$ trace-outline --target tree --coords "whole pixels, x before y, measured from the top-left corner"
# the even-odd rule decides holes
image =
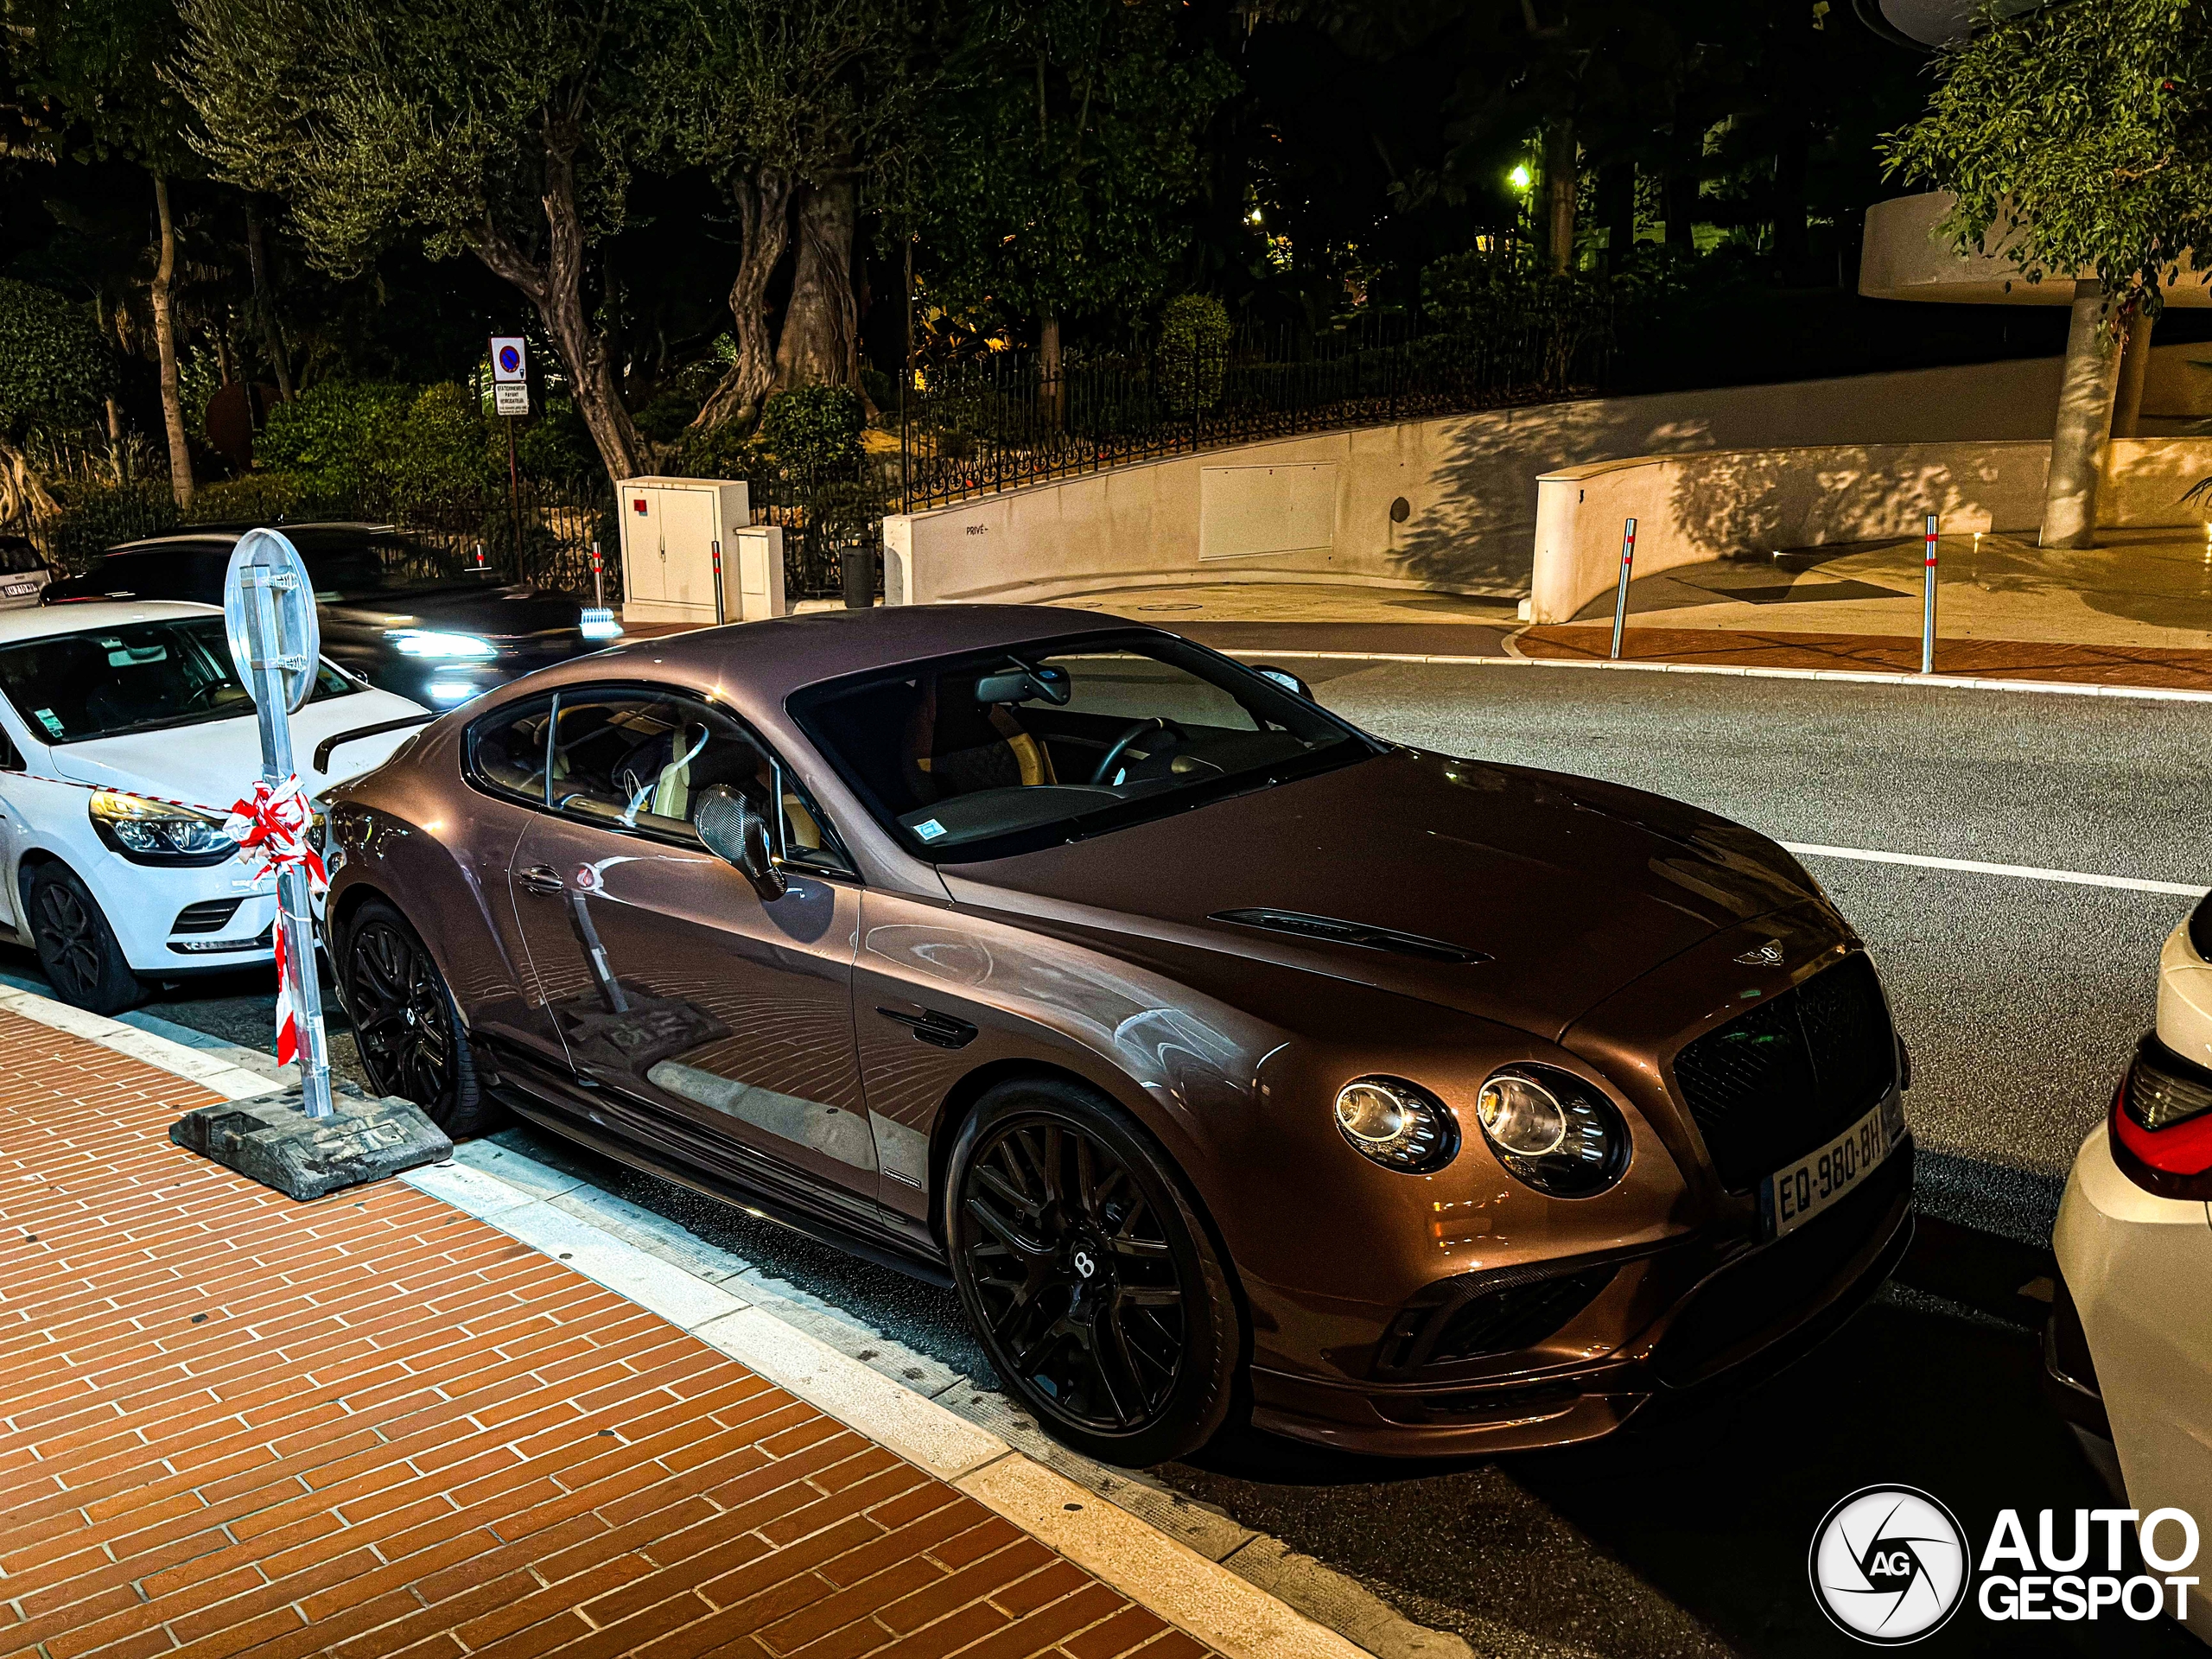
[[[1182,215],[1203,182],[1196,137],[1212,107],[1235,90],[1236,79],[1210,48],[1186,49],[1177,39],[1175,0],[982,0],[969,12],[953,66],[931,103],[924,175],[912,183],[912,213],[919,225],[935,290],[950,300],[1035,321],[1046,385],[1056,384],[1063,321],[1073,314],[1129,321],[1150,312],[1173,282],[1192,238]]]
[[[189,506],[195,487],[183,413],[173,297],[179,248],[169,185],[177,175],[196,170],[192,113],[171,80],[181,40],[174,0],[0,0],[0,15],[22,53],[16,73],[20,89],[55,128],[53,148],[135,161],[150,175],[157,226],[157,255],[149,288],[173,494],[179,507]]]
[[[705,57],[697,67],[702,94],[670,105],[664,118],[679,156],[709,170],[730,203],[741,243],[728,296],[735,350],[729,366],[694,423],[702,429],[753,417],[771,389],[822,385],[858,388],[857,319],[851,275],[857,212],[855,182],[870,163],[881,162],[878,143],[910,107],[924,72],[912,60],[912,32],[902,0],[701,0]],[[796,238],[798,247],[781,339],[772,338],[767,296],[770,280]]]
[[[2190,249],[2212,250],[2212,6],[2204,0],[2103,0],[2097,5],[2058,5],[2008,19],[1993,8],[1974,33],[1943,52],[1941,84],[1919,122],[1888,137],[1884,149],[1891,173],[1955,195],[1942,226],[1963,254],[1983,251],[2011,258],[2027,282],[2075,279],[2074,308],[2041,537],[2045,546],[2089,546],[2094,538],[2099,454],[2111,429],[2121,339],[2135,319],[2155,319],[2164,307],[2164,288],[2183,279],[2205,280],[2212,262],[2185,274]]]
[[[183,84],[206,122],[205,151],[227,180],[284,197],[315,261],[335,274],[359,271],[384,247],[413,238],[435,258],[471,254],[531,303],[559,357],[575,403],[611,477],[646,471],[644,447],[621,395],[621,378],[607,329],[586,299],[600,243],[624,222],[630,168],[661,146],[658,118],[672,95],[662,77],[685,73],[690,12],[667,0],[628,0],[620,8],[570,0],[182,0],[188,34]]]

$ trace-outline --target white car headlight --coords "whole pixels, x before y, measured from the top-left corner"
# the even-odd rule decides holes
[[[87,811],[96,833],[103,842],[135,863],[209,864],[235,855],[238,846],[223,830],[223,820],[210,814],[116,791],[102,790],[92,793]]]
[[[1617,1109],[1589,1082],[1561,1069],[1534,1064],[1503,1069],[1486,1080],[1478,1098],[1477,1116],[1483,1134],[1505,1171],[1524,1184],[1556,1198],[1588,1198],[1613,1185],[1625,1171],[1631,1148],[1626,1124]]]
[[[489,640],[470,634],[418,629],[389,629],[385,635],[402,654],[430,659],[451,661],[490,659],[497,656],[497,647]]]
[[[1344,1085],[1337,1097],[1333,1111],[1341,1135],[1356,1151],[1382,1166],[1410,1173],[1425,1173],[1441,1168],[1458,1153],[1459,1141],[1457,1121],[1448,1109],[1426,1090],[1400,1078],[1367,1076]]]

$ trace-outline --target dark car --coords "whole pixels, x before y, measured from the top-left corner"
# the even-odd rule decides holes
[[[511,583],[387,526],[364,524],[301,524],[279,526],[298,549],[315,588],[324,654],[376,685],[434,708],[450,707],[525,672],[599,648],[605,639],[585,636],[582,605],[573,598]],[[220,605],[228,560],[246,525],[201,526],[123,544],[110,550],[85,574],[54,583],[42,596],[48,604],[89,599],[187,600]]]
[[[1901,1116],[1902,1055],[1875,969],[1817,884],[1772,841],[1696,809],[1616,785],[1381,743],[1265,672],[1157,630],[1055,608],[925,607],[779,620],[625,646],[530,677],[427,728],[387,766],[331,793],[332,954],[371,1077],[465,1135],[510,1110],[586,1144],[957,1289],[991,1361],[1028,1410],[1072,1445],[1124,1465],[1189,1452],[1243,1406],[1263,1427],[1325,1444],[1394,1454],[1487,1451],[1602,1436],[1655,1396],[1774,1365],[1821,1337],[1879,1284],[1910,1236],[1911,1148]]]

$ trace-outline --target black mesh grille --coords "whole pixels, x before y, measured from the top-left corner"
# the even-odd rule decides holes
[[[1469,1300],[1451,1316],[1427,1356],[1428,1363],[1436,1363],[1521,1351],[1548,1338],[1590,1305],[1618,1273],[1617,1263],[1502,1289]]]
[[[178,914],[172,925],[172,933],[210,932],[219,930],[229,922],[242,903],[242,899],[234,898],[204,900],[185,906]]]
[[[1895,1041],[1875,972],[1866,957],[1855,955],[1685,1046],[1675,1061],[1675,1077],[1725,1187],[1738,1191],[1809,1152],[1871,1110],[1894,1081],[1897,1063]]]

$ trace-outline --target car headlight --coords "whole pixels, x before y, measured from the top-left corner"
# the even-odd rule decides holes
[[[238,845],[223,830],[224,820],[206,812],[155,801],[121,791],[99,790],[91,795],[87,811],[97,835],[105,844],[132,861],[144,863],[211,864],[236,855]]]
[[[1440,1101],[1415,1085],[1396,1077],[1369,1077],[1354,1080],[1341,1090],[1335,1102],[1335,1119],[1345,1141],[1363,1156],[1383,1166],[1405,1173],[1428,1173],[1448,1164],[1459,1148],[1457,1119]]]
[[[1626,1126],[1619,1113],[1599,1091],[1573,1074],[1554,1067],[1529,1065],[1503,1069],[1485,1081],[1478,1100],[1477,1117],[1484,1137],[1507,1172],[1525,1184],[1554,1197],[1587,1198],[1614,1185],[1626,1167],[1630,1146]]]
[[[489,640],[470,634],[417,629],[387,630],[385,637],[401,654],[429,659],[452,661],[491,659],[498,655],[497,647]]]

